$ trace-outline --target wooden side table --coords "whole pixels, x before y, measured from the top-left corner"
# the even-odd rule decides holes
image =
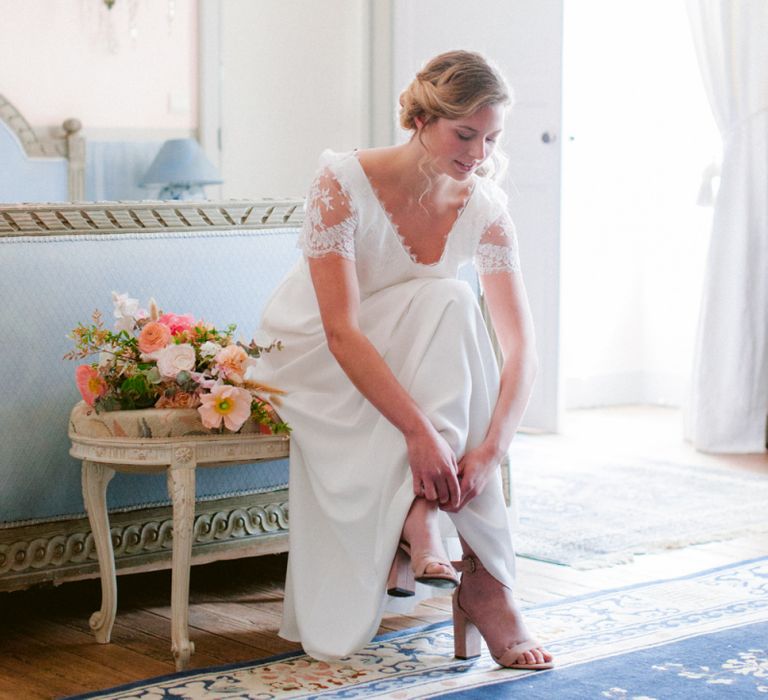
[[[101,608],[92,615],[89,623],[99,643],[109,643],[116,615],[117,591],[114,558],[106,500],[107,487],[115,472],[140,473],[166,472],[168,493],[172,502],[173,516],[171,618],[172,651],[177,670],[183,670],[195,648],[189,639],[188,622],[189,581],[195,501],[195,471],[197,467],[219,467],[282,458],[289,454],[289,437],[266,435],[256,432],[241,434],[220,434],[205,430],[191,431],[187,429],[197,418],[195,409],[157,409],[117,412],[97,415],[81,402],[73,410],[70,421],[71,456],[82,460],[82,490],[99,563],[102,597]],[[117,414],[125,416],[140,434],[171,433],[163,437],[108,434],[130,432],[121,428],[109,431],[104,415],[109,417],[113,426],[118,425]],[[185,434],[175,435],[174,426],[183,425]],[[153,433],[150,423],[163,427]],[[186,411],[186,421],[178,421]]]

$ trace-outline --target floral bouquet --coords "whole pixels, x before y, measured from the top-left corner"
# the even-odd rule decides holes
[[[284,392],[256,381],[254,377],[255,361],[262,353],[282,349],[281,342],[257,336],[247,344],[242,340],[234,341],[235,324],[222,331],[188,314],[162,313],[151,298],[148,311],[139,308],[138,300],[113,292],[115,331],[105,329],[100,311],[94,311],[91,325],[78,324],[69,337],[77,346],[64,359],[80,360],[98,354],[98,361],[78,366],[76,370],[76,382],[84,401],[98,412],[151,408],[197,408],[205,428],[237,432],[250,417],[259,424],[261,432],[272,434],[291,432],[289,426],[278,418],[270,402],[279,405],[279,396]]]

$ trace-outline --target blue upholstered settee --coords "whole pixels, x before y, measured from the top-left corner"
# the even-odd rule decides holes
[[[258,327],[261,310],[271,290],[299,256],[295,243],[302,214],[300,203],[292,202],[167,203],[98,203],[59,205],[0,205],[0,317],[3,331],[0,382],[0,590],[12,590],[47,581],[58,582],[97,575],[97,563],[81,494],[80,464],[68,454],[68,414],[79,397],[74,381],[75,363],[62,358],[74,346],[66,336],[80,321],[86,322],[98,307],[111,325],[112,291],[127,293],[145,304],[153,296],[162,309],[202,318],[220,327],[236,322],[239,332],[248,339]],[[198,472],[194,559],[199,561],[287,550],[287,461],[279,461]],[[117,474],[107,494],[118,571],[168,567],[170,560],[171,515],[163,476]]]

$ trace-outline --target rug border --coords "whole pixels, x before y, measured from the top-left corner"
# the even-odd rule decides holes
[[[86,700],[108,694],[127,691],[150,684],[158,684],[171,679],[189,678],[197,675],[236,670],[249,666],[259,666],[307,655],[303,650],[299,650],[275,655],[260,659],[204,667],[166,674],[124,684],[91,691],[81,694],[65,696],[61,700]],[[523,610],[538,610],[561,605],[566,602],[579,602],[604,595],[676,581],[681,581],[763,561],[768,561],[768,556],[761,556],[697,571],[681,576],[675,576],[621,586],[536,604]],[[417,634],[452,625],[451,619],[434,623],[385,633],[374,637],[372,641],[379,642],[408,634]]]

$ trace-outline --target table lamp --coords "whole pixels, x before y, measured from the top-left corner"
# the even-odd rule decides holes
[[[205,199],[203,185],[219,184],[223,182],[217,170],[209,160],[196,140],[191,138],[166,140],[139,184],[143,187],[154,185],[164,185],[157,198],[168,200]]]

